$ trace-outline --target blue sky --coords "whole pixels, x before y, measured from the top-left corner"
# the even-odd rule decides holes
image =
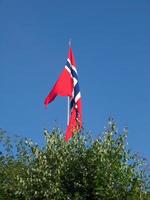
[[[59,97],[45,109],[43,102],[48,93],[57,79],[65,64],[68,52],[68,41],[71,36],[72,40],[72,45],[78,68],[79,79],[83,102],[83,116],[84,126],[86,131],[92,131],[94,138],[103,131],[109,117],[112,117],[117,121],[120,133],[126,125],[129,129],[129,135],[128,139],[129,147],[134,151],[139,152],[145,157],[149,159],[150,151],[149,145],[150,139],[150,55],[150,2],[147,0],[143,1],[135,0],[119,1],[114,0],[102,1],[96,0],[92,1],[48,0],[43,1],[35,0],[29,1],[11,0],[0,0],[0,91],[0,127],[7,131],[9,135],[17,134],[31,138],[36,142],[43,145],[43,129],[47,127],[50,131],[54,126],[58,126],[65,130],[66,126],[67,99]]]

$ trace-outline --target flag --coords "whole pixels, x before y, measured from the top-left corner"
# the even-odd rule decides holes
[[[46,106],[54,100],[58,95],[61,96],[68,96],[70,99],[70,116],[69,123],[67,127],[65,139],[67,142],[71,137],[72,139],[73,134],[80,131],[82,127],[82,111],[81,94],[79,86],[78,77],[75,60],[72,49],[71,47],[69,50],[68,58],[65,66],[61,74],[56,82],[54,86],[46,98],[44,102],[44,103]]]

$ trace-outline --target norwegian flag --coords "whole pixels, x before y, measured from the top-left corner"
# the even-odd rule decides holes
[[[77,70],[75,60],[72,49],[71,47],[69,50],[68,58],[65,66],[64,69],[61,74],[51,91],[46,98],[44,102],[44,103],[46,106],[50,103],[55,99],[57,95],[62,96],[68,96],[70,99],[70,115],[69,124],[67,127],[65,139],[67,141],[72,137],[74,133],[79,133],[82,128],[82,110],[81,95],[79,87]]]

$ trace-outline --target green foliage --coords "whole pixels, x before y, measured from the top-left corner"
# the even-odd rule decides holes
[[[89,135],[77,134],[67,143],[64,141],[64,137],[59,129],[54,129],[50,135],[46,129],[44,132],[45,140],[45,144],[43,148],[41,148],[37,145],[26,139],[18,138],[13,145],[2,130],[0,134],[0,140],[3,145],[3,152],[0,156],[0,200],[50,200],[131,200],[146,200],[150,199],[150,180],[146,168],[146,161],[137,155],[130,152],[127,147],[127,129],[124,130],[122,134],[118,134],[116,125],[113,121],[109,121],[107,130],[95,141]]]

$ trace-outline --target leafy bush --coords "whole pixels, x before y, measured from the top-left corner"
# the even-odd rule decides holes
[[[76,134],[67,144],[64,140],[64,136],[59,129],[55,129],[49,134],[47,130],[44,131],[45,139],[45,146],[42,148],[28,140],[19,138],[13,146],[10,142],[10,140],[1,130],[0,138],[2,144],[3,142],[3,152],[0,156],[0,199],[23,200],[142,200],[146,200],[150,199],[149,191],[150,191],[149,177],[148,172],[146,169],[146,161],[138,156],[137,154],[132,154],[127,147],[127,129],[124,130],[122,134],[118,134],[117,131],[116,125],[113,121],[109,121],[107,130],[105,130],[101,137],[94,141],[89,134]]]

